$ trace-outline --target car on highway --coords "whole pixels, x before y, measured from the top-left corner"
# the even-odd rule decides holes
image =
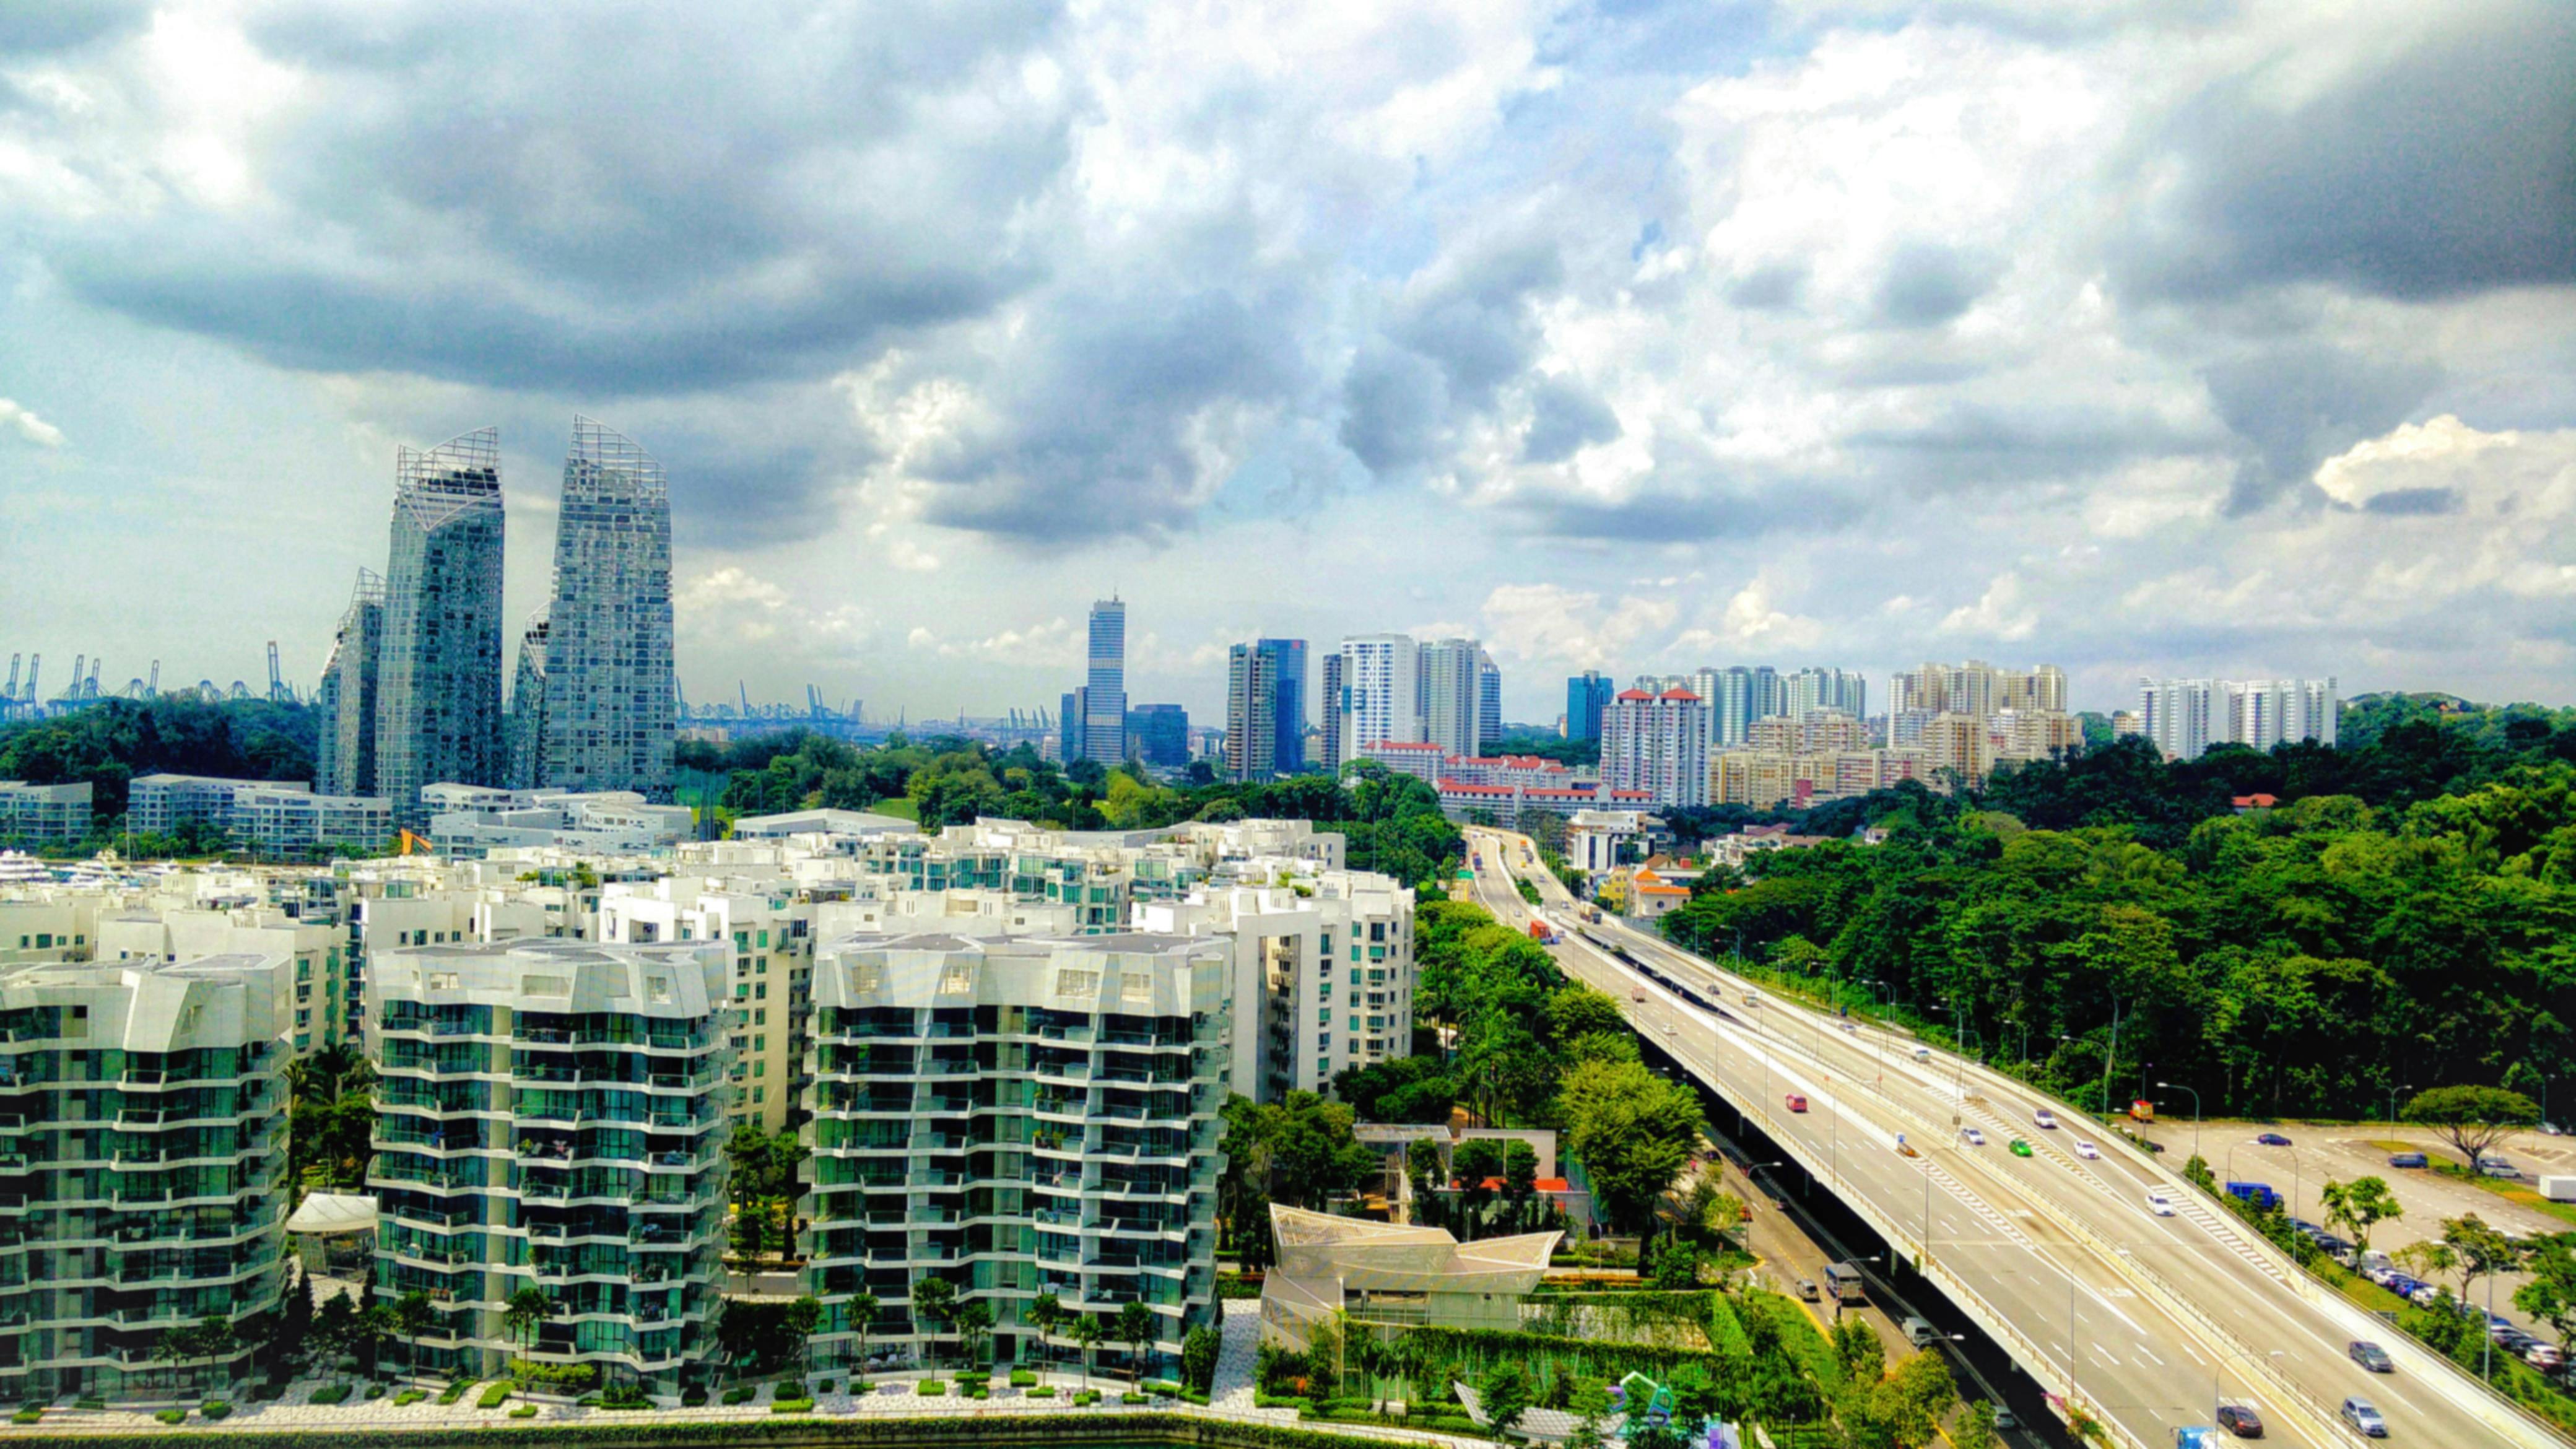
[[[2369,1438],[2386,1438],[2388,1431],[2384,1420],[2373,1405],[2360,1397],[2347,1397],[2340,1406],[2340,1417],[2358,1433]]]
[[[2390,1154],[2388,1165],[2393,1168],[2408,1168],[2419,1169],[2427,1167],[2428,1163],[2427,1155],[2420,1151],[2407,1151]]]
[[[2382,1348],[2374,1342],[2355,1340],[2348,1343],[2347,1354],[2354,1362],[2370,1372],[2384,1374],[2393,1373],[2393,1362]]]
[[[2509,1160],[2498,1157],[2479,1158],[2478,1169],[2481,1174],[2490,1177],[2510,1179],[2520,1177],[2521,1173],[2518,1167]]]
[[[2034,1122],[2039,1128],[2047,1130],[2055,1130],[2058,1124],[2051,1111],[2045,1107],[2037,1109],[2034,1113]]]
[[[2162,1189],[2149,1189],[2145,1194],[2145,1199],[2148,1209],[2154,1214],[2160,1216],[2175,1216],[2176,1210],[2171,1194]]]
[[[1960,1128],[1959,1136],[1962,1142],[1969,1146],[1976,1147],[1982,1147],[1985,1143],[1985,1139],[1980,1129],[1972,1126]]]
[[[1856,1034],[1857,1026],[1853,1021],[1845,1020],[1840,1023],[1840,1029],[1847,1034]]]
[[[2089,1160],[2098,1160],[2100,1155],[2097,1147],[2091,1141],[2079,1140],[2074,1144],[2074,1150],[2079,1157]]]
[[[2015,1137],[2008,1142],[2008,1150],[2015,1156],[2027,1158],[2033,1155],[2030,1143]]]
[[[2249,1406],[2238,1404],[2221,1404],[2214,1415],[2217,1426],[2240,1438],[2262,1438],[2264,1430],[2259,1415]]]
[[[2265,1132],[2258,1135],[2254,1140],[2257,1145],[2274,1146],[2291,1146],[2291,1139],[2283,1134],[2275,1132]]]
[[[1789,1093],[1786,1097],[1786,1105],[1788,1110],[1793,1113],[1804,1113],[1808,1111],[1809,1104],[1807,1098],[1803,1094]]]

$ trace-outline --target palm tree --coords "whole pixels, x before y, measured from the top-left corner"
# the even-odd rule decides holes
[[[944,1322],[955,1309],[956,1289],[943,1278],[933,1275],[923,1278],[912,1285],[911,1295],[913,1311],[916,1321],[916,1333],[920,1332],[918,1320],[926,1318],[934,1322]],[[936,1343],[929,1345],[929,1352],[935,1367],[937,1347]]]
[[[848,1301],[846,1309],[847,1319],[857,1337],[857,1355],[852,1367],[853,1384],[864,1384],[868,1333],[873,1319],[881,1307],[876,1295],[863,1291],[856,1294]]]
[[[1079,1315],[1072,1320],[1071,1335],[1076,1341],[1082,1354],[1084,1387],[1089,1388],[1093,1375],[1094,1351],[1098,1344],[1110,1337],[1106,1323],[1097,1315]]]
[[[418,1289],[403,1294],[389,1309],[394,1335],[405,1343],[405,1373],[417,1372],[417,1341],[436,1319],[436,1312],[427,1294]]]
[[[818,1298],[808,1293],[790,1302],[783,1311],[782,1320],[784,1328],[796,1337],[799,1349],[801,1377],[811,1377],[810,1344],[823,1316],[823,1306]]]
[[[978,1371],[987,1369],[985,1349],[993,1322],[993,1313],[988,1305],[979,1301],[966,1304],[955,1313],[956,1327],[962,1336],[968,1369]]]
[[[538,1327],[553,1314],[554,1304],[543,1290],[532,1285],[517,1289],[506,1302],[503,1314],[504,1324],[512,1338],[523,1342],[526,1352],[533,1354]]]
[[[1380,1376],[1392,1370],[1394,1355],[1392,1347],[1372,1330],[1364,1329],[1348,1339],[1348,1348],[1355,1367],[1368,1379],[1373,1412],[1384,1413],[1384,1395],[1378,1391]]]
[[[1153,1313],[1141,1301],[1130,1301],[1121,1308],[1117,1326],[1117,1339],[1130,1345],[1133,1353],[1131,1378],[1140,1385],[1147,1350],[1153,1341],[1156,1327]]]
[[[1027,1321],[1038,1330],[1041,1336],[1039,1348],[1042,1360],[1051,1356],[1051,1346],[1045,1343],[1045,1336],[1054,1333],[1065,1317],[1065,1311],[1057,1294],[1051,1291],[1039,1293],[1031,1303],[1025,1316]]]
[[[191,1344],[194,1356],[206,1359],[210,1368],[235,1348],[237,1341],[236,1329],[230,1319],[219,1315],[205,1315],[196,1326]]]

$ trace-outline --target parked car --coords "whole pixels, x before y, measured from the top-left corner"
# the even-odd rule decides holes
[[[2369,1372],[2384,1374],[2393,1372],[2393,1363],[2384,1350],[2374,1342],[2356,1340],[2348,1344],[2347,1354],[2350,1358]]]
[[[2546,1371],[2554,1371],[2564,1366],[2566,1361],[2563,1351],[2556,1346],[2544,1343],[2536,1343],[2522,1351],[2522,1358],[2533,1367]]]
[[[2260,1418],[2251,1407],[2238,1404],[2223,1404],[2218,1407],[2215,1416],[2217,1426],[2241,1438],[2263,1438],[2263,1428]]]
[[[2443,1295],[2437,1285],[2423,1284],[2408,1295],[2411,1301],[2420,1307],[2432,1307]]]
[[[2348,1397],[2341,1403],[2340,1416],[2358,1433],[2369,1438],[2385,1438],[2388,1433],[2385,1422],[2375,1407],[2365,1400],[2357,1397]]]
[[[2408,1151],[2390,1154],[2388,1165],[2393,1168],[2403,1168],[2420,1169],[2427,1167],[2428,1161],[2426,1154],[2420,1151]]]
[[[2077,1140],[2074,1145],[2074,1150],[2079,1157],[2089,1160],[2098,1160],[2100,1155],[2097,1147],[2091,1141]]]
[[[2521,1174],[2517,1166],[2507,1159],[2493,1157],[2479,1159],[2478,1169],[2481,1174],[2490,1177],[2505,1179],[2519,1178]]]
[[[2046,1130],[2055,1130],[2058,1125],[2051,1111],[2044,1107],[2034,1111],[2034,1122],[2040,1128]]]
[[[2255,1141],[2258,1145],[2273,1146],[2291,1146],[2291,1139],[2285,1135],[2275,1132],[2265,1132],[2258,1135]]]
[[[1985,1139],[1980,1129],[1972,1126],[1960,1128],[1960,1138],[1966,1145],[1974,1147],[1983,1147]]]

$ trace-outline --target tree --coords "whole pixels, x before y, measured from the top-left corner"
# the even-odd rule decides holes
[[[154,1339],[151,1351],[151,1362],[171,1364],[171,1384],[176,1389],[179,1367],[196,1357],[197,1325],[185,1324],[166,1329]]]
[[[1381,1380],[1392,1370],[1393,1356],[1392,1347],[1373,1330],[1365,1329],[1347,1337],[1351,1364],[1358,1370],[1367,1386],[1373,1413],[1383,1413],[1385,1396],[1380,1390]]]
[[[2538,1241],[2525,1261],[2531,1280],[2514,1290],[2513,1305],[2554,1329],[2563,1348],[2576,1345],[2576,1233],[2560,1233]]]
[[[2357,1253],[2368,1250],[2370,1230],[2379,1222],[2403,1218],[2402,1208],[2383,1179],[2376,1176],[2366,1176],[2348,1183],[2329,1181],[2322,1191],[2325,1222],[2328,1227],[2341,1227],[2351,1234]]]
[[[852,1365],[852,1377],[855,1383],[864,1384],[867,1342],[871,1326],[881,1306],[878,1298],[872,1293],[862,1290],[852,1296],[846,1305],[846,1320],[856,1337],[856,1358]]]
[[[1570,1402],[1570,1410],[1576,1415],[1576,1423],[1568,1442],[1568,1449],[1599,1449],[1610,1413],[1610,1402],[1606,1388],[1598,1381],[1586,1381],[1576,1388]]]
[[[1968,1405],[1951,1427],[1950,1436],[1954,1449],[1993,1449],[1997,1442],[1995,1405],[1988,1400],[1979,1400]]]
[[[1039,1349],[1042,1357],[1052,1358],[1052,1346],[1045,1342],[1046,1337],[1053,1335],[1064,1321],[1066,1312],[1058,1295],[1050,1290],[1037,1294],[1026,1311],[1027,1321],[1038,1330],[1040,1337]]]
[[[2476,1279],[2510,1270],[2518,1263],[2521,1255],[2517,1246],[2498,1229],[2485,1223],[2474,1212],[2458,1218],[2443,1220],[2442,1242],[2453,1251],[2462,1280],[2461,1297],[2469,1298]]]
[[[1214,1326],[1202,1324],[1191,1329],[1184,1339],[1181,1360],[1182,1381],[1187,1388],[1204,1395],[1211,1392],[1214,1375],[1221,1350],[1222,1335]]]
[[[935,1324],[945,1323],[955,1310],[957,1293],[953,1284],[935,1274],[914,1282],[911,1291],[912,1310],[916,1321],[926,1319]],[[934,1366],[936,1362],[936,1344],[932,1348]]]
[[[1121,1307],[1117,1320],[1117,1339],[1131,1346],[1133,1378],[1141,1383],[1147,1360],[1146,1356],[1155,1339],[1156,1329],[1155,1314],[1141,1302],[1131,1301]]]
[[[1885,1374],[1884,1348],[1874,1329],[1858,1314],[1838,1319],[1831,1331],[1831,1347],[1847,1381],[1862,1385],[1876,1384]]]
[[[1652,1280],[1657,1289],[1667,1291],[1688,1291],[1698,1288],[1700,1281],[1701,1256],[1695,1245],[1673,1238],[1665,1242],[1654,1254]]]
[[[1109,1337],[1108,1327],[1098,1315],[1082,1315],[1075,1318],[1070,1331],[1076,1341],[1082,1357],[1084,1385],[1088,1387],[1094,1375],[1094,1353],[1098,1345]]]
[[[1504,1359],[1488,1368],[1476,1385],[1488,1424],[1498,1436],[1507,1436],[1532,1404],[1532,1386],[1527,1372],[1516,1360]]]
[[[2484,1086],[2446,1086],[2420,1092],[2407,1102],[2403,1114],[2406,1120],[2430,1126],[2459,1152],[2464,1165],[2474,1172],[2480,1159],[2514,1128],[2538,1121],[2537,1105],[2519,1093]]]
[[[1485,1224],[1486,1209],[1495,1197],[1494,1180],[1502,1176],[1503,1154],[1500,1141],[1490,1138],[1472,1138],[1459,1144],[1453,1154],[1453,1165],[1458,1188],[1461,1236],[1472,1241]]]
[[[1438,1192],[1449,1183],[1439,1143],[1425,1136],[1409,1143],[1406,1152],[1406,1172],[1413,1194],[1413,1210],[1417,1220],[1436,1227],[1443,1213]]]
[[[354,1300],[344,1291],[324,1301],[315,1315],[309,1340],[326,1366],[335,1364],[340,1354],[353,1345],[357,1312]]]
[[[966,1304],[955,1312],[955,1326],[961,1336],[967,1365],[970,1369],[983,1370],[989,1367],[986,1352],[994,1319],[990,1306],[981,1300]]]
[[[436,1318],[436,1312],[428,1295],[419,1289],[404,1292],[388,1310],[393,1334],[405,1343],[405,1368],[407,1372],[416,1369],[418,1348],[416,1340],[423,1335]]]
[[[2391,1255],[2392,1261],[2415,1277],[2426,1282],[2433,1282],[2452,1271],[2458,1266],[2457,1254],[2451,1247],[2439,1241],[2419,1241],[2401,1247]]]
[[[824,1317],[823,1305],[817,1296],[806,1293],[786,1304],[782,1315],[783,1327],[796,1340],[801,1371],[811,1373],[810,1344]]]
[[[236,1327],[228,1317],[212,1314],[201,1317],[186,1345],[191,1351],[190,1357],[206,1359],[209,1368],[234,1351],[239,1343]]]
[[[543,1290],[534,1286],[526,1286],[515,1291],[505,1303],[503,1317],[505,1329],[515,1341],[519,1341],[525,1350],[532,1353],[539,1328],[554,1312],[553,1302]]]
[[[1605,1215],[1618,1227],[1647,1234],[1652,1230],[1655,1203],[1689,1159],[1699,1139],[1701,1116],[1698,1100],[1688,1089],[1666,1081],[1637,1063],[1597,1062],[1581,1063],[1565,1072],[1561,1097],[1568,1149],[1582,1162]]]

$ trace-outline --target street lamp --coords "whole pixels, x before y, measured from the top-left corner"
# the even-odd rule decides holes
[[[2398,1126],[2397,1113],[2397,1099],[2399,1095],[2411,1089],[2411,1085],[2394,1085],[2390,1091],[2390,1106],[2389,1121],[2392,1131]]]
[[[2191,1093],[2194,1099],[2195,1108],[2194,1125],[2194,1156],[2199,1157],[2200,1151],[2201,1098],[2195,1088],[2184,1085],[2158,1081],[2156,1084],[2159,1089],[2181,1090]]]

